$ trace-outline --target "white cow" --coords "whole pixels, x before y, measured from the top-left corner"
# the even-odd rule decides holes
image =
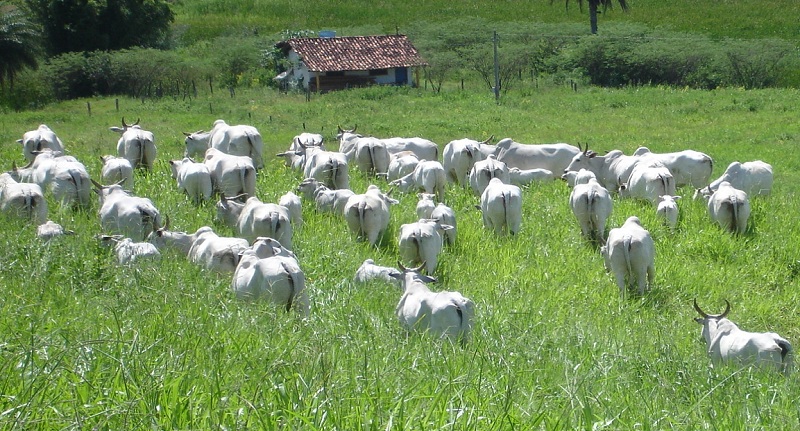
[[[74,231],[65,229],[59,224],[50,220],[45,223],[41,224],[37,227],[37,237],[43,241],[48,242],[53,239],[65,235],[73,235],[76,233]]]
[[[588,183],[592,179],[597,180],[596,175],[592,171],[582,168],[578,171],[568,171],[561,175],[561,179],[567,183],[568,187],[573,187],[577,184],[584,184]]]
[[[771,165],[759,160],[742,163],[735,161],[730,164],[722,175],[707,186],[697,190],[695,194],[696,199],[700,195],[706,197],[711,195],[719,186],[723,181],[727,181],[735,188],[744,191],[748,196],[769,195],[773,184],[773,170]]]
[[[211,172],[209,168],[205,163],[195,162],[188,157],[181,160],[169,160],[172,172],[172,178],[176,180],[177,184],[178,190],[186,194],[196,205],[211,198],[213,191],[213,184]]]
[[[314,133],[303,132],[294,137],[290,146],[290,150],[294,150],[298,151],[302,149],[303,146],[311,146],[324,147],[324,137],[322,134]]]
[[[155,207],[150,199],[131,195],[119,185],[104,186],[92,180],[96,188],[95,192],[99,194],[100,204],[99,214],[103,231],[114,234],[119,234],[137,241],[142,241],[153,231],[162,227],[162,222],[159,210]]]
[[[605,231],[606,223],[612,212],[613,208],[613,202],[609,192],[598,183],[596,179],[590,179],[588,183],[575,185],[570,195],[569,202],[572,211],[579,223],[583,237],[596,244],[605,244]]]
[[[660,200],[658,203],[656,211],[657,217],[661,219],[670,229],[675,229],[677,225],[679,216],[679,210],[677,202],[682,196],[676,195],[664,195],[659,196]]]
[[[263,169],[263,143],[262,138],[259,132],[255,127],[248,125],[229,125],[223,120],[219,119],[214,122],[210,132],[209,141],[210,147],[218,149],[228,154],[239,156],[246,156],[251,158],[256,169]]]
[[[602,186],[609,190],[617,191],[620,180],[625,181],[629,178],[633,169],[642,159],[637,156],[626,156],[619,150],[612,150],[603,156],[599,156],[595,151],[589,150],[587,146],[585,150],[575,155],[565,169],[564,172],[577,171],[584,169],[591,171],[596,177]]]
[[[205,269],[221,273],[233,273],[235,270],[239,261],[241,253],[249,248],[249,242],[243,238],[227,237],[221,237],[214,232],[210,227],[204,227],[197,231],[196,237],[193,241],[188,253],[188,259],[193,263]]]
[[[454,140],[445,145],[443,156],[442,164],[445,170],[448,181],[455,184],[464,186],[468,185],[468,175],[475,162],[483,160],[488,156],[481,151],[481,146],[487,144],[493,137],[481,142],[467,138]]]
[[[720,225],[721,227],[734,233],[741,234],[745,233],[751,210],[748,196],[744,191],[734,188],[726,180],[719,184],[717,190],[708,198],[708,212],[713,221]]]
[[[251,157],[230,155],[214,148],[209,148],[205,154],[204,164],[208,167],[212,177],[212,182],[215,190],[224,197],[237,196],[243,194],[250,196],[255,196],[256,178],[256,170]]]
[[[41,151],[48,148],[54,151],[63,153],[65,150],[62,142],[54,132],[46,124],[41,124],[37,129],[24,133],[22,138],[15,142],[22,143],[24,157],[28,162],[32,162],[36,157],[35,152]]]
[[[38,184],[43,190],[52,194],[55,199],[65,205],[75,208],[86,208],[90,205],[91,189],[90,177],[84,165],[71,156],[61,156],[49,150],[38,153],[32,164],[25,168],[13,169],[11,174],[15,179]]]
[[[129,160],[125,158],[111,155],[99,156],[102,163],[101,174],[101,182],[104,184],[118,184],[129,189],[133,189],[134,181],[133,166]]]
[[[400,153],[392,154],[386,177],[389,182],[393,181],[411,173],[416,167],[420,160],[415,154],[409,151],[401,152]]]
[[[117,144],[117,152],[118,156],[129,160],[134,168],[143,168],[147,170],[151,170],[157,154],[157,150],[153,133],[140,128],[138,119],[133,125],[127,125],[123,117],[122,120],[122,127],[113,126],[108,129],[121,134]]]
[[[391,182],[390,185],[395,187],[402,192],[410,192],[414,191],[435,194],[438,201],[444,201],[445,190],[447,182],[444,168],[440,162],[436,161],[423,160],[419,162],[412,173]]]
[[[399,232],[398,247],[398,252],[400,257],[403,261],[415,264],[422,264],[427,274],[433,274],[438,264],[438,256],[442,250],[444,242],[444,233],[453,228],[448,225],[443,225],[433,220],[427,219],[421,219],[417,222],[405,224],[401,225]]]
[[[510,183],[519,186],[526,186],[536,182],[547,182],[555,180],[557,177],[553,172],[547,169],[539,168],[527,169],[523,170],[516,167],[513,167],[508,169]]]
[[[231,289],[238,298],[246,300],[263,300],[282,306],[287,311],[295,310],[303,316],[308,316],[310,305],[305,282],[305,276],[296,259],[289,257],[276,255],[265,257],[259,257],[259,251],[252,249],[242,251],[231,282]]]
[[[655,251],[654,242],[648,231],[643,228],[638,217],[632,216],[620,227],[610,230],[606,244],[601,248],[606,270],[613,273],[621,295],[624,298],[629,287],[637,289],[639,295],[643,295],[648,288],[652,286],[655,274],[655,267],[654,263]]]
[[[458,292],[443,291],[439,292],[432,292],[426,284],[437,281],[433,277],[421,274],[422,265],[416,268],[407,268],[399,263],[402,272],[391,276],[402,281],[403,294],[400,299],[395,311],[401,325],[408,332],[418,332],[429,333],[434,336],[445,337],[452,341],[458,341],[463,344],[469,340],[474,322],[475,308],[473,302]]]
[[[662,164],[668,168],[675,179],[676,187],[680,187],[686,185],[691,185],[695,188],[701,187],[707,184],[711,176],[713,168],[713,161],[711,157],[704,153],[692,150],[685,150],[677,152],[663,153],[653,153],[646,147],[639,147],[634,151],[633,155],[650,161],[654,160]]]
[[[285,207],[289,211],[291,223],[297,227],[301,226],[303,224],[302,211],[302,203],[299,196],[290,191],[279,197],[278,205]]]
[[[445,231],[444,235],[445,239],[445,243],[449,246],[454,246],[457,235],[457,224],[455,211],[451,208],[443,203],[438,203],[431,213],[429,218],[436,221],[439,224],[452,226],[452,228]]]
[[[226,225],[233,228],[237,235],[249,241],[253,241],[259,237],[269,237],[277,240],[286,247],[291,249],[293,232],[289,210],[285,207],[272,203],[265,203],[254,196],[248,198],[245,203],[238,202],[231,198],[222,197],[216,204],[217,212],[217,218]]]
[[[695,298],[694,307],[701,317],[695,318],[696,322],[702,325],[702,335],[707,344],[707,353],[711,359],[712,366],[716,366],[726,363],[734,363],[738,365],[751,365],[765,369],[771,369],[776,370],[786,375],[790,373],[793,363],[793,349],[790,343],[778,334],[772,332],[758,333],[744,331],[726,317],[730,311],[730,303],[726,300],[726,308],[723,313],[716,315],[709,315],[698,306]]]
[[[344,153],[338,152],[326,151],[318,147],[303,147],[305,163],[304,161],[303,172],[304,178],[315,178],[330,188],[335,189],[349,189],[349,169],[348,160]]]
[[[676,183],[674,177],[668,168],[657,162],[652,163],[641,160],[632,171],[627,181],[619,185],[618,192],[620,197],[631,197],[650,201],[655,207],[659,200],[659,196],[676,194]]]
[[[415,209],[417,215],[419,219],[428,219],[436,206],[436,202],[434,201],[435,195],[428,193],[418,193],[418,197],[419,199]]]
[[[494,155],[490,155],[485,159],[474,163],[468,175],[468,180],[471,188],[476,196],[480,196],[488,185],[491,179],[495,178],[499,178],[503,183],[510,184],[510,177],[507,165],[494,157]]]
[[[430,140],[418,137],[405,138],[401,137],[394,137],[382,139],[391,155],[395,155],[404,152],[408,151],[412,153],[420,160],[438,160],[438,145]]]
[[[355,153],[352,159],[360,170],[368,175],[375,175],[379,173],[384,173],[388,172],[390,161],[390,154],[385,144],[382,140],[372,137],[362,137],[357,140],[356,145]]]
[[[193,234],[189,234],[185,232],[173,231],[169,231],[169,218],[167,217],[164,227],[155,230],[148,235],[147,241],[155,245],[159,250],[172,249],[177,251],[181,254],[188,257],[191,248],[196,239],[206,232],[212,232],[212,228],[208,226],[204,226],[200,228]]]
[[[297,186],[297,191],[301,193],[305,199],[314,200],[317,210],[323,212],[332,212],[338,215],[343,215],[344,209],[348,199],[356,193],[349,189],[340,189],[332,190],[317,180],[312,178],[306,178]]]
[[[582,151],[577,147],[566,143],[546,144],[524,144],[513,141],[511,138],[506,138],[499,141],[496,145],[495,154],[498,160],[504,162],[510,168],[515,167],[521,169],[533,169],[537,168],[549,170],[554,173],[559,173],[564,172],[567,167],[575,156]]]
[[[118,262],[123,265],[133,264],[140,261],[160,261],[161,255],[156,246],[149,242],[135,242],[130,238],[125,238],[121,235],[99,235],[98,237],[101,243],[111,245],[113,242]]]
[[[372,280],[378,280],[393,283],[399,283],[399,280],[391,276],[393,274],[398,275],[402,273],[396,268],[377,265],[374,260],[370,258],[365,260],[362,264],[356,271],[354,278],[354,281],[358,283],[366,283]]]
[[[519,232],[522,218],[522,201],[521,190],[518,186],[503,183],[499,178],[493,178],[482,194],[480,201],[480,209],[482,213],[483,222],[485,227],[493,231],[496,235],[501,236],[507,233],[514,235]]]
[[[343,213],[349,229],[358,239],[367,241],[371,245],[376,245],[389,225],[390,217],[390,206],[400,202],[381,192],[379,188],[374,185],[370,185],[364,194],[355,194],[349,198],[344,208]]]
[[[47,219],[48,215],[48,206],[41,187],[37,184],[17,182],[11,173],[0,174],[0,210],[4,213],[29,220],[33,222],[37,225],[44,223]]]

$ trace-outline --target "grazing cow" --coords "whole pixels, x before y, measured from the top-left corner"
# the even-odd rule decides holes
[[[501,236],[507,233],[514,235],[519,232],[522,218],[522,199],[520,187],[504,183],[498,178],[493,178],[482,194],[481,196],[479,209],[481,209],[484,226],[488,229],[492,230],[496,235]]]
[[[47,125],[41,124],[37,129],[24,133],[22,138],[15,142],[22,143],[24,157],[28,162],[32,162],[37,157],[35,153],[46,149],[50,149],[56,152],[64,153],[64,148],[63,143],[58,137]]]
[[[291,223],[295,226],[298,227],[303,224],[302,211],[302,203],[299,196],[290,191],[279,197],[278,205],[285,207],[289,211]]]
[[[152,132],[142,129],[139,125],[139,119],[133,124],[129,126],[122,117],[122,127],[111,126],[109,130],[120,133],[121,136],[117,144],[117,152],[118,156],[129,160],[134,168],[142,168],[147,170],[151,170],[156,157],[157,151],[154,136]]]
[[[303,169],[304,178],[315,178],[331,189],[349,189],[349,167],[347,158],[344,153],[338,152],[326,151],[318,147],[303,147],[305,161]]]
[[[740,235],[745,233],[751,210],[748,196],[744,191],[734,188],[727,181],[723,181],[712,195],[708,198],[708,212],[713,221],[720,225],[724,229]]]
[[[596,152],[589,150],[588,145],[585,150],[575,155],[565,169],[564,172],[575,171],[582,169],[588,170],[595,174],[596,178],[601,185],[607,189],[616,191],[619,185],[620,179],[624,181],[628,179],[633,169],[642,159],[637,156],[626,156],[619,150],[613,150],[609,152],[604,156],[599,156]]]
[[[51,193],[55,199],[65,205],[77,208],[86,208],[90,205],[91,187],[89,175],[84,165],[71,156],[60,156],[48,149],[37,154],[34,162],[25,168],[13,169],[11,174],[15,179],[38,184],[43,190]]]
[[[427,274],[433,274],[438,264],[438,256],[442,250],[444,242],[443,236],[446,231],[453,228],[448,225],[443,225],[433,220],[427,219],[421,219],[417,222],[405,224],[401,225],[399,233],[398,250],[400,256],[402,260],[414,264],[422,263]]]
[[[435,196],[434,194],[424,193],[418,193],[419,200],[416,206],[416,212],[419,219],[428,219],[435,208],[436,204],[434,200]]]
[[[527,169],[524,170],[514,167],[508,169],[509,177],[509,183],[518,186],[527,186],[534,182],[547,182],[555,180],[557,178],[551,170],[541,168]]]
[[[301,193],[306,199],[314,200],[317,210],[323,212],[332,212],[338,215],[343,215],[344,208],[349,198],[355,194],[351,189],[340,189],[332,190],[317,180],[312,178],[307,178],[302,181],[297,188],[297,191]]]
[[[355,194],[349,198],[344,208],[343,213],[349,229],[358,239],[367,241],[371,245],[376,245],[379,240],[389,225],[390,217],[390,206],[400,202],[381,192],[379,188],[374,185],[370,185],[364,194]]]
[[[258,251],[253,249],[248,249],[242,251],[231,282],[231,288],[237,298],[248,300],[264,300],[285,307],[286,312],[294,310],[306,317],[309,313],[310,305],[305,283],[305,276],[296,259],[291,257],[276,255],[265,257],[260,257]]]
[[[634,151],[633,155],[651,161],[656,161],[667,167],[675,179],[676,187],[680,187],[686,185],[691,185],[695,188],[701,187],[707,184],[711,176],[713,168],[713,161],[711,157],[704,153],[692,150],[684,150],[679,152],[661,153],[653,153],[646,147],[640,147]]]
[[[750,365],[766,369],[776,370],[786,375],[790,373],[793,363],[793,350],[791,344],[784,338],[774,332],[758,333],[744,331],[726,317],[730,311],[730,303],[726,300],[726,308],[723,313],[716,315],[709,315],[700,308],[695,298],[694,307],[701,317],[695,318],[696,322],[702,325],[702,336],[707,344],[707,353],[711,359],[712,366],[716,366],[726,363],[735,363],[739,365]]]
[[[619,185],[618,193],[620,197],[631,197],[650,201],[653,205],[657,205],[660,196],[665,195],[676,195],[676,189],[675,180],[669,169],[657,162],[652,163],[641,160],[632,171],[627,181]]]
[[[92,180],[95,187],[94,191],[99,194],[100,204],[99,214],[103,231],[115,234],[119,234],[137,241],[142,241],[153,231],[162,227],[161,215],[150,199],[130,195],[127,191],[123,190],[121,186],[117,185],[104,186]]]
[[[304,146],[307,147],[311,146],[322,147],[324,146],[324,137],[322,134],[303,132],[301,134],[297,135],[293,138],[290,150],[300,151]]]
[[[358,283],[365,283],[374,280],[378,280],[396,284],[394,283],[399,283],[399,280],[393,277],[393,274],[398,275],[402,273],[396,268],[376,265],[373,259],[370,258],[365,260],[357,270],[354,277],[354,281]]]
[[[291,216],[287,208],[273,203],[265,203],[254,196],[248,198],[245,203],[234,201],[239,197],[229,198],[222,197],[217,204],[217,218],[226,225],[233,228],[237,235],[249,241],[253,241],[259,237],[268,237],[276,239],[287,248],[292,249],[293,229],[290,220]]]
[[[114,248],[117,255],[117,259],[120,264],[125,265],[133,264],[142,260],[153,261],[160,261],[161,255],[156,246],[149,242],[135,242],[130,238],[125,238],[121,235],[99,235],[98,237],[102,244],[114,244]]]
[[[185,139],[185,146],[184,157],[195,158],[204,156],[206,152],[210,147],[209,141],[211,132],[201,130],[193,133],[183,132]]]
[[[210,227],[204,227],[197,231],[196,236],[189,250],[188,255],[189,261],[207,270],[222,273],[234,273],[240,258],[240,253],[249,248],[249,242],[243,238],[227,237],[221,237],[214,232]]]
[[[375,175],[379,173],[387,173],[390,162],[390,154],[384,142],[379,139],[371,137],[363,137],[357,140],[355,153],[353,158],[357,167],[363,172],[368,175]]]
[[[678,221],[679,213],[677,202],[681,197],[677,195],[663,195],[659,197],[660,201],[658,203],[656,211],[657,217],[663,220],[664,224],[671,229],[675,229]]]
[[[573,213],[577,219],[580,226],[583,237],[587,239],[592,243],[601,245],[605,243],[605,231],[606,223],[612,212],[613,206],[613,202],[609,192],[599,184],[596,179],[590,179],[588,183],[575,185],[570,195],[569,203]]]
[[[419,273],[425,264],[415,268],[406,268],[402,263],[398,263],[402,272],[391,276],[402,281],[403,294],[400,299],[395,311],[402,327],[408,332],[427,332],[434,336],[445,337],[452,341],[458,341],[464,344],[469,340],[474,322],[474,303],[458,292],[443,291],[439,292],[432,292],[426,283],[437,282],[435,278]]]
[[[216,148],[227,154],[238,156],[245,156],[250,157],[257,171],[263,167],[263,143],[262,138],[259,132],[255,127],[247,125],[238,125],[230,126],[224,120],[218,119],[214,123],[209,136],[209,144],[211,148]]]
[[[448,225],[452,227],[444,232],[445,243],[449,246],[454,246],[457,235],[457,224],[455,211],[451,208],[443,203],[438,203],[431,213],[429,218],[442,225]]]
[[[41,187],[36,184],[17,182],[11,173],[4,173],[0,175],[0,210],[1,212],[32,221],[37,225],[44,223],[47,219],[48,215],[48,206]]]
[[[565,143],[547,144],[524,144],[513,141],[511,138],[505,138],[497,143],[495,153],[498,160],[504,162],[510,168],[515,167],[521,169],[533,169],[537,168],[550,170],[551,172],[558,173],[564,172],[567,167],[575,156],[581,153],[579,148]]]
[[[468,175],[469,184],[476,196],[480,196],[483,192],[491,179],[495,178],[499,178],[503,183],[510,184],[510,177],[508,169],[505,163],[497,160],[494,155],[490,155],[485,159],[474,163]]]
[[[276,256],[288,257],[297,260],[297,256],[290,250],[285,247],[278,241],[273,238],[267,237],[258,237],[249,248],[254,251],[255,255],[260,258],[264,258]]]
[[[419,162],[412,173],[391,182],[390,185],[395,187],[402,192],[408,192],[415,191],[435,194],[438,201],[444,201],[445,190],[447,182],[444,167],[437,161],[424,160]]]
[[[744,191],[748,196],[769,195],[773,184],[773,170],[771,165],[762,161],[759,160],[742,163],[735,161],[730,164],[722,175],[707,186],[696,190],[695,199],[701,196],[707,197],[714,193],[722,182],[726,181],[735,188]]]
[[[648,288],[652,286],[655,274],[655,267],[654,263],[655,251],[654,243],[648,231],[643,228],[638,217],[632,216],[620,227],[610,230],[606,244],[601,248],[606,270],[613,273],[621,295],[624,299],[628,288],[637,288],[638,294],[643,295]]]
[[[464,186],[468,186],[468,175],[475,162],[483,160],[488,156],[481,151],[481,146],[486,144],[494,137],[491,137],[485,141],[480,142],[472,139],[467,138],[451,141],[444,147],[442,164],[445,170],[448,181],[455,184]]]
[[[206,151],[204,163],[211,173],[212,181],[215,190],[224,197],[237,196],[243,194],[250,196],[255,196],[256,178],[256,170],[251,159],[246,156],[240,156],[230,155],[214,148],[210,148]]]
[[[588,183],[592,179],[597,180],[596,175],[592,171],[582,168],[578,171],[568,171],[564,173],[560,178],[567,183],[568,187],[573,187],[577,184],[584,184]]]
[[[125,158],[111,155],[99,156],[102,163],[101,174],[101,182],[104,184],[118,184],[129,189],[133,189],[134,181],[133,166],[129,160]]]
[[[173,249],[188,257],[191,248],[194,242],[204,233],[212,231],[212,227],[204,226],[200,228],[193,234],[189,234],[185,232],[169,231],[169,218],[167,217],[164,227],[155,230],[148,235],[147,241],[155,245],[160,250],[169,249]]]
[[[37,227],[37,237],[43,241],[48,242],[53,239],[65,235],[73,235],[76,233],[74,231],[65,229],[59,224],[55,222],[49,220],[45,223],[41,224]]]
[[[438,160],[438,145],[430,140],[418,137],[405,138],[399,137],[382,139],[391,155],[396,155],[405,152],[410,152],[416,156],[419,160]]]
[[[211,172],[209,168],[205,163],[195,162],[188,157],[181,160],[169,160],[172,172],[172,178],[176,180],[177,184],[178,190],[188,195],[194,204],[199,204],[203,201],[210,199],[213,192],[213,184]]]
[[[392,154],[386,177],[389,182],[393,181],[411,173],[416,167],[420,160],[415,154],[409,151]]]

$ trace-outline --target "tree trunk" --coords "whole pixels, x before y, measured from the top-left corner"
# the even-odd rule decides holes
[[[597,34],[597,19],[598,5],[596,1],[589,1],[589,12],[590,18],[591,34]]]

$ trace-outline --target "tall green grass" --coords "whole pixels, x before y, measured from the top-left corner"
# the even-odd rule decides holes
[[[385,283],[353,284],[355,269],[369,256],[384,265],[396,264],[396,233],[401,224],[415,220],[415,196],[402,194],[381,247],[355,242],[339,217],[314,212],[313,203],[304,202],[305,224],[295,232],[295,249],[306,276],[312,304],[307,321],[265,304],[238,302],[229,292],[230,277],[204,272],[173,252],[151,267],[119,267],[111,251],[99,246],[93,236],[100,231],[96,205],[84,212],[72,212],[51,201],[50,217],[78,233],[44,245],[35,240],[35,227],[8,218],[0,222],[0,425],[5,429],[457,429],[796,429],[800,423],[798,379],[739,367],[710,368],[691,303],[694,298],[711,313],[722,309],[726,298],[732,303],[731,318],[750,331],[776,331],[800,346],[797,321],[799,224],[798,92],[783,90],[746,91],[734,89],[705,92],[658,88],[573,90],[544,86],[504,97],[498,106],[491,95],[447,89],[438,95],[408,88],[370,88],[311,97],[256,91],[191,100],[121,101],[118,113],[112,99],[74,101],[0,117],[0,161],[22,163],[21,150],[14,140],[40,123],[48,124],[95,177],[99,175],[99,154],[113,153],[117,137],[107,127],[137,118],[156,135],[160,162],[151,174],[137,176],[134,192],[151,198],[178,230],[192,231],[206,224],[227,235],[232,231],[215,223],[213,202],[196,207],[176,191],[165,160],[182,156],[182,132],[209,128],[215,119],[256,125],[264,137],[267,155],[283,151],[300,130],[321,131],[332,148],[337,124],[377,136],[424,136],[442,145],[459,138],[511,137],[525,143],[582,142],[599,151],[617,148],[629,153],[642,144],[657,152],[692,148],[712,155],[718,176],[732,160],[764,159],[776,170],[773,195],[754,199],[749,233],[735,238],[712,224],[702,203],[691,200],[692,189],[681,189],[681,222],[674,233],[657,224],[652,206],[631,200],[616,200],[610,226],[619,226],[629,215],[638,215],[656,240],[656,284],[645,297],[622,300],[597,251],[585,243],[567,204],[569,191],[561,181],[525,188],[522,231],[516,238],[498,238],[483,229],[473,193],[452,186],[446,200],[459,214],[459,242],[441,255],[437,289],[459,290],[477,303],[476,327],[472,341],[465,348],[418,334],[407,338],[393,315],[401,290]],[[273,201],[296,186],[301,178],[275,158],[259,173],[257,192],[262,201]],[[359,193],[371,182],[387,187],[352,170],[352,187]]]

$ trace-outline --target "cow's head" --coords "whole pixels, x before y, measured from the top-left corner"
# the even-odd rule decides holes
[[[730,304],[727,299],[725,301],[726,307],[723,313],[715,315],[708,314],[701,309],[697,303],[695,298],[693,304],[695,309],[701,317],[695,318],[695,321],[703,326],[702,333],[702,337],[707,341],[705,342],[710,343],[712,339],[712,333],[715,333],[717,328],[723,320],[727,321],[726,317],[730,311]]]

